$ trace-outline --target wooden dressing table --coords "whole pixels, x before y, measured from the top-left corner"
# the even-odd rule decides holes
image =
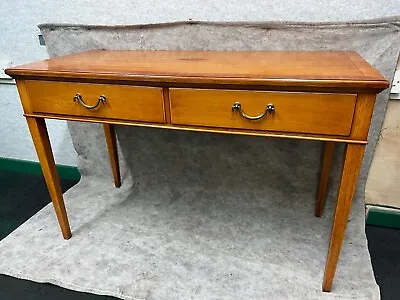
[[[103,123],[116,188],[121,185],[114,125],[119,124],[196,131],[250,135],[324,141],[324,153],[321,166],[321,174],[316,203],[315,216],[322,216],[335,143],[346,143],[342,174],[337,199],[323,283],[323,291],[330,291],[343,239],[365,147],[376,95],[390,85],[382,75],[355,52],[333,51],[319,52],[272,52],[162,51],[104,51],[83,52],[7,69],[6,73],[15,78],[23,107],[64,239],[70,239],[71,233],[44,118]]]

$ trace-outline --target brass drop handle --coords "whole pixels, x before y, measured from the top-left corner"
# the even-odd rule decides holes
[[[245,113],[242,109],[240,102],[235,102],[232,107],[232,110],[233,112],[238,111],[241,115],[243,117],[249,120],[259,120],[266,116],[269,111],[269,113],[273,113],[275,112],[275,108],[273,104],[267,104],[267,105],[264,112],[261,114],[257,116],[250,116]]]
[[[103,95],[100,96],[96,104],[92,105],[87,105],[84,101],[82,96],[78,93],[74,96],[73,100],[74,102],[78,101],[78,103],[82,105],[84,107],[88,109],[96,109],[100,104],[101,103],[105,104],[106,102],[106,97]]]

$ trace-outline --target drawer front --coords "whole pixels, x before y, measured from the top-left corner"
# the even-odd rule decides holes
[[[92,117],[107,118],[164,123],[164,102],[161,88],[128,86],[124,85],[115,85],[84,83],[77,83],[46,81],[26,81],[26,88],[31,101],[31,108],[34,113],[48,113]],[[104,102],[99,101],[100,96],[105,96]],[[87,108],[83,105],[94,106],[99,105],[95,108]],[[80,96],[80,100],[76,96],[78,92]]]
[[[232,90],[183,89],[170,89],[171,120],[172,124],[230,128],[287,132],[341,135],[345,136],[350,134],[354,110],[357,96],[352,94],[307,93],[293,92],[236,91]],[[240,110],[237,104],[236,109],[232,108],[236,102],[240,103]],[[258,120],[251,119],[259,116]]]

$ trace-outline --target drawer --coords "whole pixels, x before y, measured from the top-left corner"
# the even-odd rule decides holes
[[[131,120],[164,123],[164,102],[161,88],[128,86],[126,85],[115,85],[84,83],[61,82],[51,81],[26,81],[26,86],[29,97],[31,101],[31,108],[34,113],[48,113],[92,117],[107,118]],[[92,109],[84,107],[84,104],[91,106],[99,105]],[[98,100],[101,96],[105,96],[104,103]],[[77,92],[80,96],[80,99],[76,98]]]
[[[171,120],[173,124],[257,130],[277,131],[284,132],[341,135],[345,136],[350,134],[354,110],[357,96],[353,94],[282,92],[223,90],[191,89],[177,89],[170,89]],[[236,105],[233,110],[234,103],[241,103]],[[251,119],[259,117],[257,120]]]

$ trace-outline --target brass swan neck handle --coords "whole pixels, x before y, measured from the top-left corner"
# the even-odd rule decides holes
[[[267,105],[264,112],[259,115],[255,116],[250,116],[245,113],[242,108],[242,105],[239,103],[241,102],[235,102],[232,107],[232,110],[233,112],[238,111],[241,115],[243,117],[246,119],[251,120],[259,120],[266,116],[269,113],[273,113],[275,112],[275,108],[273,104],[267,104]]]
[[[106,102],[106,97],[103,95],[101,95],[97,101],[97,103],[93,105],[89,105],[84,102],[83,98],[80,93],[78,93],[74,96],[73,100],[74,102],[78,101],[78,103],[82,105],[84,107],[88,109],[96,109],[100,104],[101,103],[105,104]]]

